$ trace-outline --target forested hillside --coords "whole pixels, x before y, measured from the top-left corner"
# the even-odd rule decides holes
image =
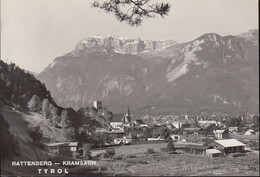
[[[47,127],[51,127],[55,129],[60,130],[61,133],[59,138],[53,136],[49,133],[48,137],[49,137],[51,141],[87,141],[89,137],[86,132],[96,129],[94,127],[107,126],[108,122],[103,115],[106,109],[102,110],[96,110],[92,108],[88,110],[92,110],[92,115],[86,114],[83,108],[77,112],[71,108],[64,108],[57,105],[53,99],[50,92],[46,89],[45,85],[38,80],[31,74],[25,71],[17,66],[13,63],[7,64],[0,60],[1,73],[0,90],[0,95],[1,107],[5,106],[9,106],[18,111],[30,114],[34,113],[33,115],[38,119],[47,122]],[[11,123],[9,127],[12,127]],[[40,129],[44,129],[41,126]],[[27,126],[31,126],[30,124]]]

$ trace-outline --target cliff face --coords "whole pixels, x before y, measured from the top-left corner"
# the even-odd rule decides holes
[[[138,54],[144,52],[148,52],[157,50],[161,50],[171,45],[177,44],[175,43],[177,42],[170,40],[166,41],[162,41],[142,40],[140,38],[136,39],[132,39],[119,37],[105,36],[90,36],[80,41],[72,52],[72,56],[79,56],[86,55],[94,51],[97,51],[110,53],[112,52],[126,54]]]

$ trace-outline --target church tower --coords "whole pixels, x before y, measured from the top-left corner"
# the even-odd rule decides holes
[[[130,110],[129,106],[128,105],[127,112],[125,114],[123,121],[124,124],[130,124],[131,123]]]

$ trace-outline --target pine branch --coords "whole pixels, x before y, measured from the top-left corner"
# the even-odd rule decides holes
[[[99,8],[105,11],[105,12],[114,14],[117,19],[121,22],[125,21],[126,22],[131,26],[139,26],[142,24],[143,18],[154,18],[156,14],[157,15],[160,15],[162,18],[169,13],[170,9],[170,4],[168,3],[163,3],[149,4],[150,0],[109,0],[111,1],[106,1],[102,3],[98,2],[100,1],[95,1],[92,3],[92,7],[97,8]],[[124,11],[124,7],[125,9],[127,7],[128,9]]]

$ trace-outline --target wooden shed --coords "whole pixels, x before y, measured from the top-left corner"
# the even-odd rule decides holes
[[[196,155],[206,155],[206,149],[210,148],[210,146],[198,145],[194,145],[188,144],[190,145],[186,145],[183,149],[186,153],[190,153]]]

